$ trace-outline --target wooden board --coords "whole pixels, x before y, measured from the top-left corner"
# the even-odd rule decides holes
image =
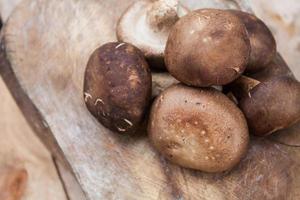
[[[23,200],[35,200],[39,199],[48,200],[65,200],[67,199],[55,167],[51,156],[45,147],[37,138],[27,123],[24,117],[11,96],[1,77],[0,80],[0,97],[1,101],[0,106],[0,139],[0,185],[5,184],[2,182],[6,175],[13,177],[22,170],[26,170],[28,174],[28,180],[26,183],[25,191],[23,196]],[[3,196],[1,194],[6,191],[0,190],[0,199],[2,200]],[[6,171],[10,172],[12,173],[7,173]],[[5,171],[1,173],[4,169]]]
[[[17,5],[18,4],[19,4],[21,0],[0,0],[0,15],[3,22],[5,22],[8,18],[12,11]]]
[[[83,74],[90,53],[102,43],[116,40],[114,32],[116,22],[122,12],[133,1],[129,0],[89,0],[85,1],[69,0],[62,1],[58,0],[24,0],[15,11],[5,26],[3,34],[0,58],[2,75],[32,127],[51,150],[72,169],[83,189],[88,199],[96,200],[101,199],[230,199],[300,199],[298,192],[299,188],[299,166],[298,157],[293,155],[299,151],[271,142],[254,139],[246,157],[233,171],[221,174],[207,174],[181,168],[169,163],[154,150],[149,143],[146,134],[142,133],[135,137],[130,137],[113,133],[104,128],[90,115],[85,107],[82,96]],[[236,6],[248,9],[246,2],[210,1],[201,1],[209,6],[228,7]]]
[[[17,165],[21,163],[29,165],[30,170],[29,171],[30,180],[25,192],[26,192],[24,199],[29,200],[43,199],[48,198],[62,200],[64,195],[69,200],[84,200],[85,198],[81,188],[69,168],[63,165],[49,153],[45,147],[38,141],[34,131],[29,126],[22,113],[17,107],[14,100],[7,89],[2,79],[0,81],[1,100],[0,109],[3,113],[0,117],[2,131],[0,132],[1,138],[5,138],[0,145],[0,151],[1,157],[5,157],[0,165],[11,163],[9,167]],[[0,0],[0,15],[3,22],[7,20],[12,11],[17,7],[21,0]],[[19,151],[9,151],[17,144]],[[56,170],[57,179],[53,180],[54,177],[53,172],[53,167]],[[36,161],[35,163],[31,168],[31,161],[34,157]],[[37,173],[43,169],[47,169],[46,173]],[[55,187],[51,186],[52,179]],[[45,159],[44,157],[49,157],[49,161]],[[65,194],[62,193],[62,187],[64,190]],[[46,193],[51,191],[51,195]],[[31,151],[35,149],[37,151]]]

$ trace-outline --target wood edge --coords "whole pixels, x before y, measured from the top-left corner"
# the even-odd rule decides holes
[[[53,134],[49,126],[38,109],[34,104],[26,93],[23,89],[18,80],[13,70],[10,62],[7,56],[5,44],[5,38],[3,34],[0,39],[0,75],[2,78],[12,96],[24,117],[26,121],[29,125],[35,134],[50,152],[65,168],[70,170],[73,175],[80,186],[80,183],[77,178],[73,169],[70,164],[67,160],[62,150],[59,146],[56,139]],[[85,196],[87,197],[86,193],[82,190]]]
[[[52,156],[52,160],[54,165],[57,172],[58,177],[62,185],[63,190],[65,194],[65,196],[67,200],[71,200],[69,194],[69,193],[66,187],[66,184],[63,178],[62,177],[61,171],[59,169],[58,162],[60,161],[56,160],[56,158]]]

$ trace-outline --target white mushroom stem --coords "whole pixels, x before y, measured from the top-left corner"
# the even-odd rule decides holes
[[[172,85],[175,84],[179,83],[179,81],[177,80],[167,72],[152,72],[152,98],[154,98],[158,96],[159,94]],[[214,86],[212,87],[218,90],[221,91],[223,90],[222,86]]]
[[[178,82],[178,81],[168,73],[162,73],[152,72],[152,98],[153,98],[157,97],[160,93],[173,84],[179,83]]]
[[[175,23],[179,18],[177,13],[179,5],[179,0],[156,0],[151,3],[147,12],[147,21],[154,31],[165,32],[163,31],[168,31]]]

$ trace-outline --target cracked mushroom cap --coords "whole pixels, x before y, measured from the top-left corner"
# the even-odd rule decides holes
[[[114,42],[105,44],[94,51],[89,60],[87,66],[84,79],[84,99],[88,109],[94,117],[106,127],[113,131],[124,133],[131,133],[136,131],[142,124],[143,119],[151,97],[151,74],[147,63],[144,58],[142,52],[132,45],[125,43]]]
[[[180,19],[173,27],[170,32],[165,51],[165,61],[167,69],[175,78],[184,83],[190,85],[202,87],[214,85],[224,85],[231,82],[240,76],[245,69],[249,59],[250,53],[250,44],[247,32],[245,26],[237,16],[228,11],[215,9],[201,9],[189,13]]]
[[[150,118],[148,128],[150,138],[155,148],[167,158],[171,161],[181,166],[208,172],[221,172],[230,169],[238,163],[246,152],[249,139],[247,123],[242,113],[235,104],[220,92],[214,89],[199,89],[177,84],[169,88],[160,94],[155,101],[151,110]]]
[[[265,82],[258,83],[256,86],[255,82],[251,87],[248,87],[247,95],[243,95],[239,102],[239,106],[243,112],[247,120],[251,133],[259,136],[263,136],[268,135],[274,132],[288,127],[294,124],[300,120],[300,83],[296,80],[290,77],[276,77]],[[247,82],[251,82],[251,78],[248,78]],[[244,91],[239,90],[239,93]]]
[[[259,71],[267,66],[272,60],[276,55],[276,42],[271,32],[264,22],[258,18],[254,15],[244,12],[237,10],[229,10],[234,14],[240,18],[245,25],[248,32],[249,37],[250,41],[251,49],[249,64],[247,66],[246,71],[253,72]]]
[[[179,18],[177,13],[178,9],[178,0],[156,0],[152,1],[146,0],[140,0],[142,1],[137,1],[130,6],[121,17],[118,23],[117,28],[117,37],[119,41],[130,43],[134,45],[140,49],[144,54],[148,61],[151,67],[162,69],[165,69],[164,62],[164,52],[165,46],[171,25],[172,27]]]

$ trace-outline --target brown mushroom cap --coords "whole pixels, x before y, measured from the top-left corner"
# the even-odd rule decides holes
[[[262,82],[266,81],[275,77],[284,76],[290,77],[296,79],[291,70],[281,56],[277,53],[277,54],[269,64],[263,69],[257,72],[253,73],[247,73],[247,77],[248,76]]]
[[[167,69],[175,78],[184,83],[189,85],[198,86],[225,85],[239,77],[247,65],[250,53],[250,44],[247,32],[245,26],[237,16],[228,11],[215,9],[201,9],[189,13],[180,19],[173,27],[170,32],[165,51],[165,61]]]
[[[291,77],[286,77],[276,77],[265,82],[259,82],[253,79],[242,77],[232,84],[236,86],[232,90],[235,95],[240,98],[239,105],[247,120],[251,133],[260,136],[268,135],[278,130],[291,126],[300,120],[300,83]]]
[[[113,43],[108,43],[95,50],[91,56],[87,65],[84,81],[84,96],[86,105],[88,109],[103,125],[111,130],[123,133],[128,133],[135,132],[139,127],[143,120],[146,108],[147,108],[151,97],[151,74],[147,63],[144,58],[142,52],[132,45],[124,43],[115,42]]]
[[[165,69],[164,62],[164,52],[165,46],[170,29],[175,23],[179,19],[177,11],[178,4],[178,0],[157,0],[153,1],[145,0],[140,0],[132,4],[125,12],[120,19],[117,26],[117,37],[119,41],[127,42],[132,44],[139,48],[143,52],[149,63],[151,67],[162,69]]]
[[[258,18],[254,15],[244,12],[237,10],[229,10],[233,13],[240,18],[245,25],[249,35],[251,50],[249,63],[246,70],[251,72],[258,71],[266,67],[276,55],[276,42],[271,32],[264,22]]]
[[[200,170],[207,172],[220,172],[230,169],[239,162],[246,151],[249,138],[246,121],[242,113],[233,102],[232,102],[222,93],[214,89],[199,89],[193,88],[179,84],[169,88],[160,94],[155,101],[151,110],[150,118],[148,128],[149,135],[152,142],[159,152],[165,156],[171,161],[184,167]]]

